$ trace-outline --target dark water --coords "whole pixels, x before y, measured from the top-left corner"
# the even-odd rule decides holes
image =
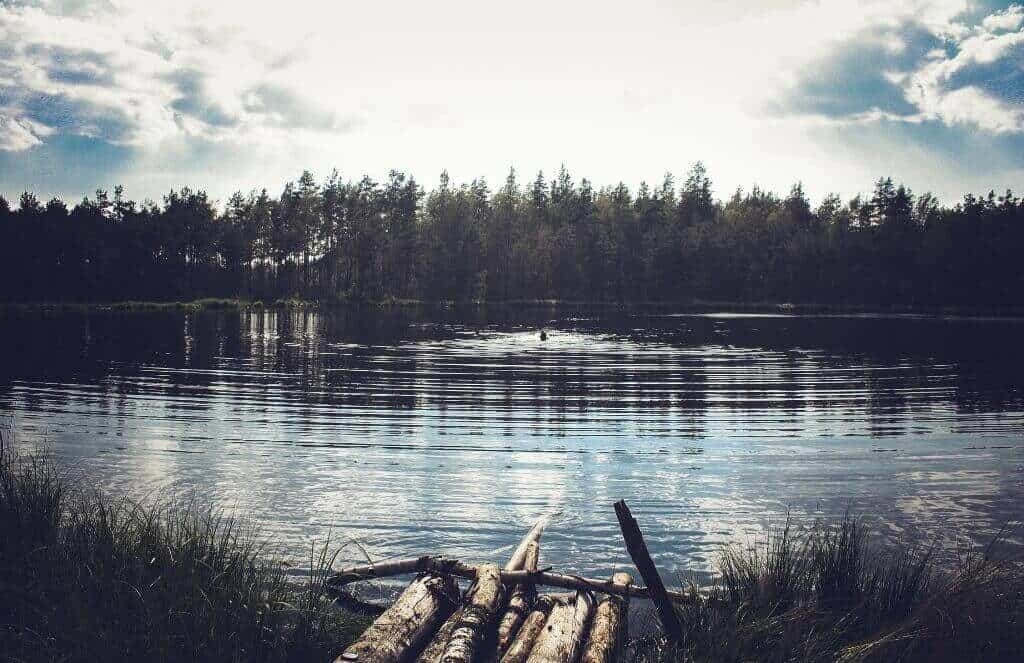
[[[1024,320],[659,314],[535,310],[396,312],[348,309],[330,312],[17,313],[0,316],[0,412],[13,414],[21,446],[46,451],[103,487],[140,497],[197,494],[235,512],[254,516],[275,544],[298,556],[327,535],[356,540],[376,559],[441,552],[474,560],[501,559],[536,516],[556,512],[542,547],[542,563],[600,577],[627,563],[610,504],[625,497],[642,524],[657,562],[669,572],[704,571],[721,543],[754,541],[790,512],[800,524],[839,517],[848,510],[871,521],[884,536],[911,542],[934,539],[963,546],[987,542],[1001,526],[1020,517],[1024,484]],[[1017,528],[1010,533],[1011,546],[1022,544]],[[550,331],[546,343],[537,338],[542,324]],[[348,546],[345,556],[359,558],[358,547]]]

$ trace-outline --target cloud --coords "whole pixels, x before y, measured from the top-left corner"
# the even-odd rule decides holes
[[[303,51],[284,39],[280,48],[244,31],[244,22],[233,24],[203,13],[203,6],[191,7],[155,1],[144,9],[133,3],[104,0],[0,2],[0,113],[4,118],[0,150],[21,151],[34,148],[54,136],[75,136],[101,139],[116,145],[157,150],[163,143],[183,137],[230,141],[284,139],[283,132],[343,132],[352,125],[329,107],[274,79],[288,77]]]
[[[244,108],[249,112],[260,117],[273,126],[285,128],[297,128],[306,127],[326,131],[347,128],[333,112],[319,107],[305,99],[297,92],[282,85],[271,83],[262,83],[247,91],[244,97]]]
[[[987,13],[980,13],[977,6],[946,13],[943,20],[924,21],[925,14],[902,18],[896,25],[870,26],[838,43],[803,66],[795,82],[771,108],[775,113],[813,116],[841,124],[899,120],[913,124],[934,120],[949,126],[964,125],[995,133],[1024,133],[1024,8],[1016,4],[998,11],[986,6]]]
[[[29,125],[22,121],[0,114],[0,151],[21,151],[37,145],[42,142]]]

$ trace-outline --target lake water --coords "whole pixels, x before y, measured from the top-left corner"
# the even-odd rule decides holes
[[[919,317],[801,316],[528,309],[410,310],[343,309],[315,312],[4,313],[0,351],[0,412],[12,415],[21,448],[43,451],[103,489],[143,498],[194,495],[255,519],[276,547],[302,557],[315,539],[355,540],[342,557],[383,559],[441,552],[471,560],[501,560],[538,515],[556,513],[542,543],[542,565],[599,577],[628,565],[611,506],[625,497],[644,530],[655,560],[670,576],[705,571],[722,543],[753,543],[790,514],[798,524],[835,519],[847,512],[866,518],[885,538],[966,546],[986,543],[998,529],[1020,517],[1024,482],[1024,320]],[[1009,533],[1009,546],[1021,546],[1020,528]]]

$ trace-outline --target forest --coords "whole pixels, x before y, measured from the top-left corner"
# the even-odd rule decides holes
[[[412,300],[496,301],[545,300],[608,302],[783,302],[842,305],[955,305],[1016,306],[1024,304],[1024,201],[1010,193],[967,196],[954,206],[942,206],[932,194],[917,195],[887,176],[875,182],[872,195],[845,200],[832,193],[813,208],[799,183],[783,197],[756,187],[717,199],[707,170],[697,162],[679,184],[668,174],[657,188],[642,184],[633,192],[625,185],[596,188],[587,179],[575,180],[564,168],[550,181],[540,172],[532,181],[520,182],[514,170],[495,191],[483,178],[457,186],[445,173],[429,192],[409,175],[393,170],[385,181],[343,179],[336,171],[322,182],[306,171],[275,197],[264,190],[234,193],[222,206],[202,190],[171,190],[161,202],[128,200],[123,187],[98,191],[72,207],[57,197],[45,203],[26,191],[16,205],[0,196],[0,299],[8,301],[167,301],[219,297],[265,300],[300,298],[322,302]]]

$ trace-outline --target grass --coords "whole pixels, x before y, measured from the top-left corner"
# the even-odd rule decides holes
[[[881,550],[869,545],[863,525],[849,518],[833,527],[821,527],[797,534],[791,525],[771,532],[765,545],[753,548],[732,547],[723,551],[716,562],[716,583],[693,604],[680,609],[686,635],[680,644],[670,646],[656,633],[633,642],[629,650],[633,663],[704,662],[749,662],[839,661],[845,663],[875,661],[928,662],[1024,660],[1024,565],[1019,561],[996,558],[993,545],[984,551],[962,555],[952,568],[938,567],[934,548],[897,548]]]
[[[366,624],[368,620],[334,608],[324,590],[331,563],[326,547],[311,552],[310,575],[297,583],[260,543],[253,529],[195,504],[141,505],[126,499],[113,499],[81,486],[39,459],[18,457],[8,451],[0,456],[0,628],[0,661],[284,661],[331,660]]]

